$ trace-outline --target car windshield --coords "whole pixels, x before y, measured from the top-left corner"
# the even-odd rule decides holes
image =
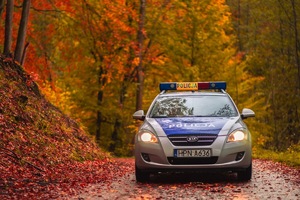
[[[152,108],[150,113],[150,117],[154,118],[171,117],[230,117],[237,116],[237,111],[230,98],[226,96],[221,96],[209,95],[207,96],[174,96],[162,97],[158,98]]]

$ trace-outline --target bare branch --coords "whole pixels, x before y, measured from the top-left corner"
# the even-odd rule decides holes
[[[30,166],[31,166],[38,170],[42,172],[43,172],[45,171],[40,168],[27,161],[26,161],[20,157],[13,151],[9,149],[2,147],[0,147],[0,149],[2,149],[9,152],[10,153],[2,152],[8,156],[12,157],[13,158],[19,162],[23,162],[29,165]]]

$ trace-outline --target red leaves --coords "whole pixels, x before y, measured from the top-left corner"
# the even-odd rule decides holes
[[[3,62],[8,63],[12,63],[13,62],[13,58],[9,57],[6,57],[3,61]]]
[[[0,165],[0,199],[14,198],[17,199],[31,198],[38,199],[50,199],[58,197],[62,193],[69,193],[74,192],[74,188],[80,188],[85,187],[90,183],[105,180],[107,176],[104,172],[107,160],[103,159],[96,162],[87,161],[82,163],[74,161],[76,160],[99,159],[105,156],[97,146],[75,122],[64,114],[36,92],[38,89],[31,76],[27,75],[19,66],[12,62],[5,63],[4,59],[0,54]]]
[[[298,199],[299,195],[299,183],[296,181],[299,180],[299,171],[282,165],[277,163],[267,162],[260,160],[254,160],[253,165],[255,170],[252,181],[243,182],[237,181],[236,174],[211,174],[207,173],[197,174],[193,173],[189,174],[161,174],[158,176],[155,175],[151,177],[151,182],[147,183],[136,183],[134,175],[134,159],[123,159],[117,161],[122,164],[121,170],[126,172],[116,174],[111,182],[107,183],[89,185],[83,192],[72,197],[78,199],[97,199],[101,196],[101,199],[202,199],[200,198],[209,199]],[[112,166],[121,166],[117,163]],[[121,169],[119,167],[116,171]]]
[[[79,162],[70,162],[50,167],[43,172],[38,172],[31,168],[24,166],[13,165],[9,168],[0,167],[1,174],[5,174],[0,178],[0,197],[7,198],[15,198],[19,199],[24,197],[29,198],[41,199],[52,198],[57,198],[62,195],[62,196],[78,194],[81,188],[87,187],[88,185],[93,184],[106,182],[121,176],[133,170],[132,164],[129,166],[121,162],[111,160],[107,158],[102,160]]]

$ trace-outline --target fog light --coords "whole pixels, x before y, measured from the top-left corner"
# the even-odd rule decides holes
[[[150,159],[149,154],[144,153],[140,154],[142,155],[142,157],[145,161],[150,162]]]
[[[244,155],[245,152],[238,152],[236,156],[236,159],[234,160],[238,161],[242,159]]]

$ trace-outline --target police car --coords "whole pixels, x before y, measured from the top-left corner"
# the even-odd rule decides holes
[[[135,137],[135,173],[137,182],[144,182],[150,180],[150,174],[161,172],[184,172],[188,171],[201,172],[208,170],[226,171],[237,172],[238,179],[243,181],[250,180],[252,175],[252,162],[251,135],[243,120],[250,117],[254,117],[256,115],[251,109],[244,108],[240,114],[232,99],[226,91],[226,82],[169,82],[160,84],[161,93],[155,98],[146,114],[141,110],[137,111],[133,114],[133,118],[144,121]]]

